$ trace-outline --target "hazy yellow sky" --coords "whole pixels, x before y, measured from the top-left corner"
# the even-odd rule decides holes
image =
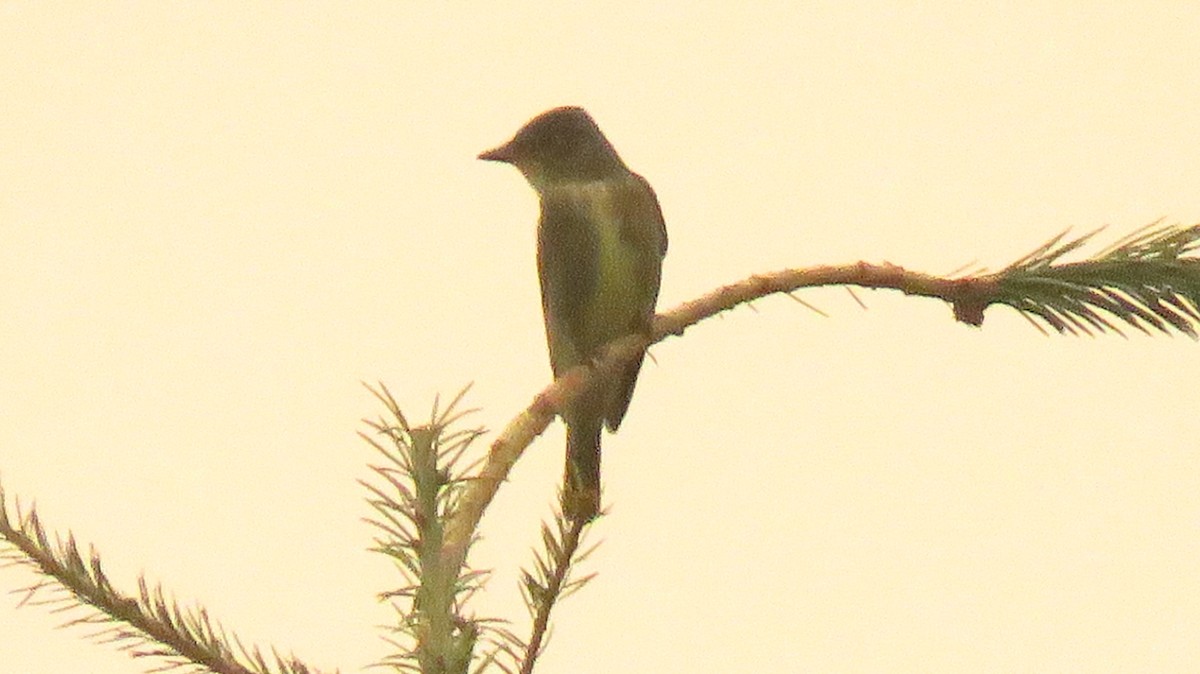
[[[381,409],[358,382],[385,381],[415,419],[470,381],[475,423],[497,430],[549,381],[533,261],[535,196],[513,169],[474,161],[535,113],[563,103],[587,106],[628,163],[656,186],[672,237],[660,305],[666,308],[758,271],[866,259],[942,274],[972,261],[998,268],[1065,228],[1111,226],[1105,242],[1154,220],[1200,222],[1200,6],[1193,3],[801,3],[537,4],[441,2],[0,2],[0,476],[11,498],[35,499],[47,526],[98,546],[116,583],[128,589],[142,572],[186,603],[198,602],[246,641],[292,651],[316,667],[354,672],[389,652],[376,627],[392,617],[373,595],[401,582],[370,544],[360,479],[373,456],[354,433]],[[1195,412],[1200,344],[1178,337],[1045,338],[1010,310],[990,309],[982,331],[955,324],[946,306],[889,292],[860,292],[868,311],[837,289],[803,294],[830,318],[775,297],[716,319],[655,347],[620,435],[605,439],[605,486],[612,512],[592,532],[604,544],[585,569],[601,575],[562,607],[541,672],[1193,672],[1200,668],[1200,421]],[[527,628],[516,585],[562,472],[562,427],[556,426],[526,454],[487,516],[474,563],[497,571],[474,610]],[[131,673],[145,665],[53,625],[63,617],[0,603],[0,671]],[[23,570],[0,570],[0,588],[33,582]]]

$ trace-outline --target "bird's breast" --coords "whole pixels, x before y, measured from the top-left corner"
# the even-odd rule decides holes
[[[642,297],[644,293],[639,252],[625,232],[625,218],[629,210],[620,200],[625,193],[620,182],[608,181],[579,183],[576,204],[583,212],[580,220],[593,228],[596,278],[595,290],[585,310],[586,320],[602,343],[628,333],[644,311]]]

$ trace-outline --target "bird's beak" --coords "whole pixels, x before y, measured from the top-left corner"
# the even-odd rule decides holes
[[[511,142],[505,144],[484,152],[478,155],[478,159],[483,160],[514,164],[514,155]]]

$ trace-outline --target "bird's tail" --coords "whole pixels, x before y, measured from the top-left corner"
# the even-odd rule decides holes
[[[601,459],[600,440],[602,421],[598,416],[594,417],[572,419],[567,428],[567,446],[563,498],[563,511],[569,519],[576,521],[587,521],[597,516],[600,508],[600,465]]]

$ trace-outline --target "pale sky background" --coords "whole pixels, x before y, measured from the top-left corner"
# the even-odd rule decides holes
[[[471,381],[473,423],[499,429],[549,381],[534,268],[535,197],[515,170],[474,160],[543,109],[568,103],[588,107],[628,163],[656,186],[672,237],[660,303],[665,309],[758,271],[863,259],[943,274],[973,260],[999,268],[1063,229],[1111,225],[1103,243],[1154,220],[1200,222],[1200,6],[1195,3],[925,3],[917,10],[886,3],[598,3],[593,7],[445,2],[18,2],[0,0],[0,469],[9,500],[36,501],[46,526],[97,546],[116,584],[131,591],[140,572],[186,603],[198,602],[246,641],[294,652],[313,666],[354,672],[389,653],[377,627],[392,616],[373,596],[400,583],[386,559],[372,554],[360,479],[373,455],[355,433],[382,410],[358,382],[385,381],[415,419]],[[947,306],[890,292],[860,292],[868,312],[836,288],[802,295],[831,315],[825,319],[782,297],[737,310],[656,346],[621,434],[606,439],[604,480],[611,513],[592,532],[604,544],[585,568],[600,576],[559,610],[542,672],[1197,672],[1200,664],[1200,418],[1195,414],[1200,345],[1182,337],[1044,337],[1011,310],[991,308],[982,331],[954,323]],[[562,430],[556,424],[525,456],[488,514],[474,563],[497,571],[474,610],[528,632],[516,585],[562,473]],[[144,672],[145,666],[11,597],[0,604],[0,671],[32,674]],[[1,569],[0,589],[32,583],[25,570]]]

